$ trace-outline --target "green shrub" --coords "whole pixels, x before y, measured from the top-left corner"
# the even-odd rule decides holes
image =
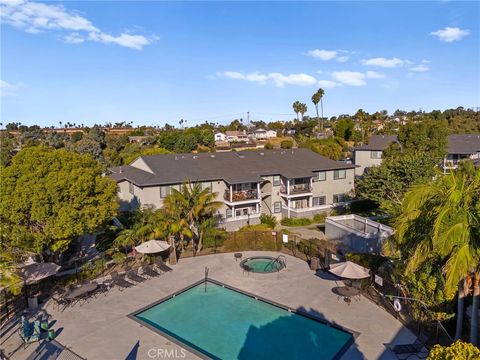
[[[318,213],[314,215],[313,220],[316,223],[321,223],[325,222],[325,217],[326,219],[327,214],[323,213]]]
[[[267,142],[264,147],[265,149],[269,149],[269,150],[274,148],[273,144],[269,142]]]
[[[293,141],[289,140],[283,140],[282,142],[281,140],[280,147],[283,149],[291,149],[293,146]]]
[[[266,224],[260,223],[262,224],[251,225],[247,225],[242,227],[237,231],[239,232],[258,231],[266,231],[271,230],[271,227],[267,224]]]
[[[308,218],[285,218],[287,219],[282,219],[281,224],[284,226],[307,226],[312,224],[312,220]]]
[[[270,229],[274,229],[277,225],[277,220],[275,216],[273,215],[261,214],[260,218],[261,224],[265,224],[265,225],[269,226]]]
[[[346,254],[346,259],[350,261],[358,264],[369,269],[374,272],[377,272],[378,268],[386,261],[389,259],[380,255],[375,254],[353,253]]]
[[[112,255],[112,260],[113,260],[115,264],[119,264],[123,263],[126,259],[126,254],[125,254],[121,252],[117,252]]]
[[[462,342],[461,340],[458,340],[451,345],[447,346],[435,345],[428,356],[427,360],[448,360],[452,359],[459,360],[472,360],[480,358],[480,349],[469,343]]]
[[[215,230],[206,235],[203,241],[203,246],[207,248],[211,248],[218,247],[222,246],[228,235],[228,233],[223,229],[213,229]]]

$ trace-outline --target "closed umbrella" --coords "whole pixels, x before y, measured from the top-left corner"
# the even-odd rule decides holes
[[[140,253],[149,254],[151,254],[161,252],[169,249],[170,245],[165,241],[157,240],[149,240],[135,247],[135,250]]]
[[[340,277],[348,279],[361,279],[366,278],[370,276],[369,269],[349,261],[344,261],[346,262],[341,262],[330,266],[330,272]]]

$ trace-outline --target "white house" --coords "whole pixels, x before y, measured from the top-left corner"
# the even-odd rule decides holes
[[[245,130],[241,131],[226,131],[226,141],[231,142],[247,142],[248,140],[248,136]]]
[[[225,142],[227,138],[227,136],[225,134],[221,133],[216,133],[215,132],[214,137],[215,142]]]
[[[258,140],[264,140],[276,137],[277,135],[276,131],[272,130],[266,130],[262,128],[258,128],[260,129],[256,129],[253,134],[255,139]]]

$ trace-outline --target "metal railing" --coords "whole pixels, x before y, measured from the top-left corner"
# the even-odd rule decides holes
[[[254,200],[258,199],[258,194],[257,190],[251,189],[251,190],[232,191],[231,201],[230,198],[230,192],[229,190],[225,190],[224,197],[225,200],[235,202],[250,200]]]
[[[300,184],[290,185],[290,190],[289,194],[292,195],[312,192],[312,187],[307,183],[303,184]],[[280,192],[284,194],[288,194],[287,187],[288,186],[282,185],[280,189]]]

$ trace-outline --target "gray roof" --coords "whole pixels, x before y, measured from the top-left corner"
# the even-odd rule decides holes
[[[131,166],[125,166],[112,168],[110,177],[118,182],[128,180],[139,186],[149,186],[180,183],[186,181],[202,181],[223,180],[230,184],[249,182],[263,182],[262,176],[275,175],[282,175],[289,178],[312,177],[314,171],[341,169],[350,169],[356,166],[338,161],[331,160],[308,149],[292,149],[290,150],[255,150],[236,152],[206,153],[192,154],[173,154],[144,156],[136,160],[142,159],[153,173]]]
[[[473,154],[480,151],[480,134],[456,134],[448,136],[448,154]]]
[[[388,147],[392,142],[398,142],[397,136],[395,135],[372,135],[369,140],[368,144],[355,147],[354,150],[361,150],[359,151],[365,150],[382,151]]]

